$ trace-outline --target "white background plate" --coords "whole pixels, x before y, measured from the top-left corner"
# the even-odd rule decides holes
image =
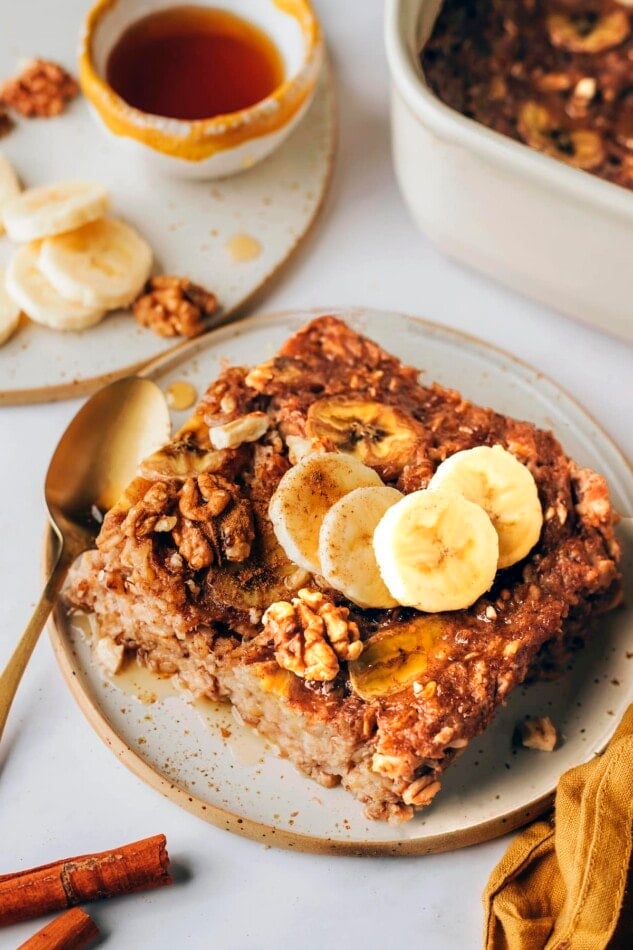
[[[464,756],[448,771],[443,788],[433,805],[407,824],[397,827],[364,819],[361,806],[341,789],[326,790],[301,775],[287,762],[275,758],[261,742],[223,713],[210,715],[210,730],[198,711],[174,696],[149,706],[114,688],[90,662],[89,650],[61,609],[52,635],[57,657],[76,698],[101,736],[131,769],[184,807],[217,824],[269,843],[308,850],[410,853],[443,850],[491,838],[524,823],[542,810],[562,771],[591,757],[604,745],[633,695],[633,660],[630,656],[633,619],[630,606],[602,619],[594,636],[563,679],[516,690],[484,737],[474,740]],[[454,331],[398,314],[365,310],[340,312],[355,327],[422,371],[425,383],[434,380],[459,389],[468,398],[554,430],[571,457],[606,474],[616,508],[624,514],[633,512],[633,483],[630,469],[617,449],[586,412],[554,384],[510,356]],[[288,336],[316,312],[258,317],[215,332],[197,343],[198,351],[185,365],[158,378],[163,387],[175,379],[189,379],[202,392],[226,360],[236,364],[251,364],[270,357]],[[550,755],[512,747],[514,725],[525,715],[550,715],[563,739],[559,748]],[[633,554],[633,534],[623,531],[626,576],[630,583]]]
[[[69,178],[88,178],[103,182],[111,192],[112,213],[129,221],[147,238],[155,253],[155,271],[187,276],[214,291],[223,307],[223,319],[243,305],[281,266],[307,231],[320,206],[329,179],[334,139],[333,91],[326,66],[310,110],[286,142],[267,159],[242,174],[218,181],[198,182],[150,175],[126,141],[110,134],[93,118],[83,97],[74,100],[64,114],[51,120],[19,118],[13,131],[0,141],[0,149],[12,162],[25,185],[32,186]],[[142,327],[127,313],[110,314],[99,326],[79,333],[59,333],[28,322],[0,350],[0,403],[25,402],[79,395],[109,379],[123,368],[137,366],[174,346],[178,339],[167,340]],[[75,72],[75,56],[80,28],[88,5],[86,0],[67,0],[55,6],[56,29],[50,30],[51,9],[47,0],[22,0],[11,9],[11,29],[0,29],[0,80],[16,73],[19,59],[39,56],[56,60]],[[227,239],[244,232],[261,242],[261,254],[250,261],[232,262],[225,247]],[[0,265],[5,264],[15,247],[5,236],[0,238]]]

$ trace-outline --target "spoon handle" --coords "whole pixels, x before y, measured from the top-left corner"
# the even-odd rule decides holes
[[[61,550],[56,564],[47,582],[25,630],[5,668],[0,678],[0,740],[1,738],[11,705],[25,669],[47,619],[53,607],[75,555],[65,547]]]

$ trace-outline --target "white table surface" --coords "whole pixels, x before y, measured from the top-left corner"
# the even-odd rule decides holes
[[[481,891],[508,838],[446,855],[393,859],[322,857],[266,849],[205,824],[159,796],[119,764],[88,725],[62,681],[46,637],[42,639],[21,685],[0,749],[0,874],[74,854],[100,850],[163,831],[180,880],[172,888],[92,905],[90,911],[106,936],[105,945],[117,947],[321,948],[325,946],[465,948],[481,946]],[[340,141],[331,191],[312,235],[261,305],[266,309],[364,304],[422,315],[479,336],[514,353],[552,377],[580,401],[632,458],[633,348],[533,304],[443,259],[414,228],[397,190],[390,161],[387,70],[382,41],[382,4],[377,0],[316,0],[334,60],[340,101]],[[0,606],[0,665],[5,663],[40,590],[40,552],[44,514],[42,485],[50,454],[79,403],[0,409]],[[43,923],[34,921],[0,931],[0,948],[16,946]],[[26,22],[17,5],[4,15],[2,29],[24,27]]]

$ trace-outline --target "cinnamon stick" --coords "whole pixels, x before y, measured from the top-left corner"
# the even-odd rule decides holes
[[[89,901],[159,887],[173,882],[168,872],[169,863],[165,835],[158,835],[103,852],[69,858],[36,868],[0,876],[0,925],[10,924]]]
[[[79,908],[73,908],[60,915],[41,929],[20,946],[17,950],[77,950],[84,947],[99,935],[98,928],[90,916]]]

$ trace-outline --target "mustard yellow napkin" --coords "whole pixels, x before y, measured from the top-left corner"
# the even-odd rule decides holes
[[[484,893],[486,950],[600,950],[604,948],[633,948],[633,872],[631,866],[633,826],[633,708],[631,704],[604,753],[584,765],[572,769],[561,776],[556,793],[554,818],[532,824],[514,840],[491,875]]]

